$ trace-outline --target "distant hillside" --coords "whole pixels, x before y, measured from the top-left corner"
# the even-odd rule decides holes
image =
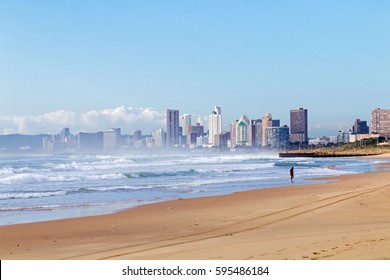
[[[7,152],[32,151],[30,152],[42,152],[43,148],[43,139],[48,136],[44,134],[38,135],[27,135],[13,134],[11,135],[0,135],[0,151]]]

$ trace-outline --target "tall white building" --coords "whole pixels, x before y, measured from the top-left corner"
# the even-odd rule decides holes
[[[105,151],[110,150],[114,150],[118,148],[120,144],[121,130],[120,128],[114,128],[109,131],[107,131],[103,132],[103,148]]]
[[[215,106],[214,110],[212,112],[209,116],[209,144],[213,146],[219,146],[219,138],[222,132],[222,122],[221,107]]]
[[[191,115],[186,114],[181,117],[182,133],[185,137],[186,136],[188,135],[189,127],[191,127]]]
[[[166,143],[165,141],[166,139],[166,135],[163,129],[159,129],[152,132],[152,137],[154,141],[154,146],[157,148],[161,148],[165,147]]]
[[[244,115],[243,115],[231,125],[231,143],[232,147],[241,146],[241,147],[248,146],[252,146],[252,128],[250,120]]]

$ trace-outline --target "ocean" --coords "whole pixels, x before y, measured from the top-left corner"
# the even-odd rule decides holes
[[[305,179],[375,171],[378,163],[386,160],[356,158],[279,158],[277,154],[248,151],[217,152],[213,151],[193,151],[185,153],[148,153],[110,154],[20,155],[0,155],[0,225],[14,224],[111,213],[139,205],[184,198],[221,195],[244,190],[306,184],[311,182]],[[290,182],[289,170],[293,166],[295,170],[294,184]]]

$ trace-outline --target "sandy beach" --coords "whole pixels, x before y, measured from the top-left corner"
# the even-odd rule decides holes
[[[267,259],[271,260],[298,259],[360,259],[365,260],[390,259],[390,172],[377,172],[331,178],[332,182],[299,186],[291,185],[284,187],[241,192],[223,196],[178,200],[147,205],[113,214],[7,226],[0,226],[0,259],[7,259],[201,259]]]

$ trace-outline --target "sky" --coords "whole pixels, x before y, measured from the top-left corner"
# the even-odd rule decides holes
[[[191,114],[207,126],[206,120],[216,104],[222,108],[223,126],[227,130],[232,122],[244,114],[251,119],[257,119],[268,113],[288,126],[290,109],[304,107],[309,111],[309,136],[336,135],[340,129],[349,129],[356,118],[371,122],[371,111],[376,108],[390,109],[390,2],[362,0],[276,1],[262,0],[252,1],[206,0],[189,1],[75,0],[60,1],[52,0],[1,0],[0,5],[0,134],[20,133],[24,134],[55,133],[68,126],[72,132],[106,130],[119,126],[125,134],[140,129],[147,135],[154,129],[164,128],[166,109],[178,109],[181,114]]]

